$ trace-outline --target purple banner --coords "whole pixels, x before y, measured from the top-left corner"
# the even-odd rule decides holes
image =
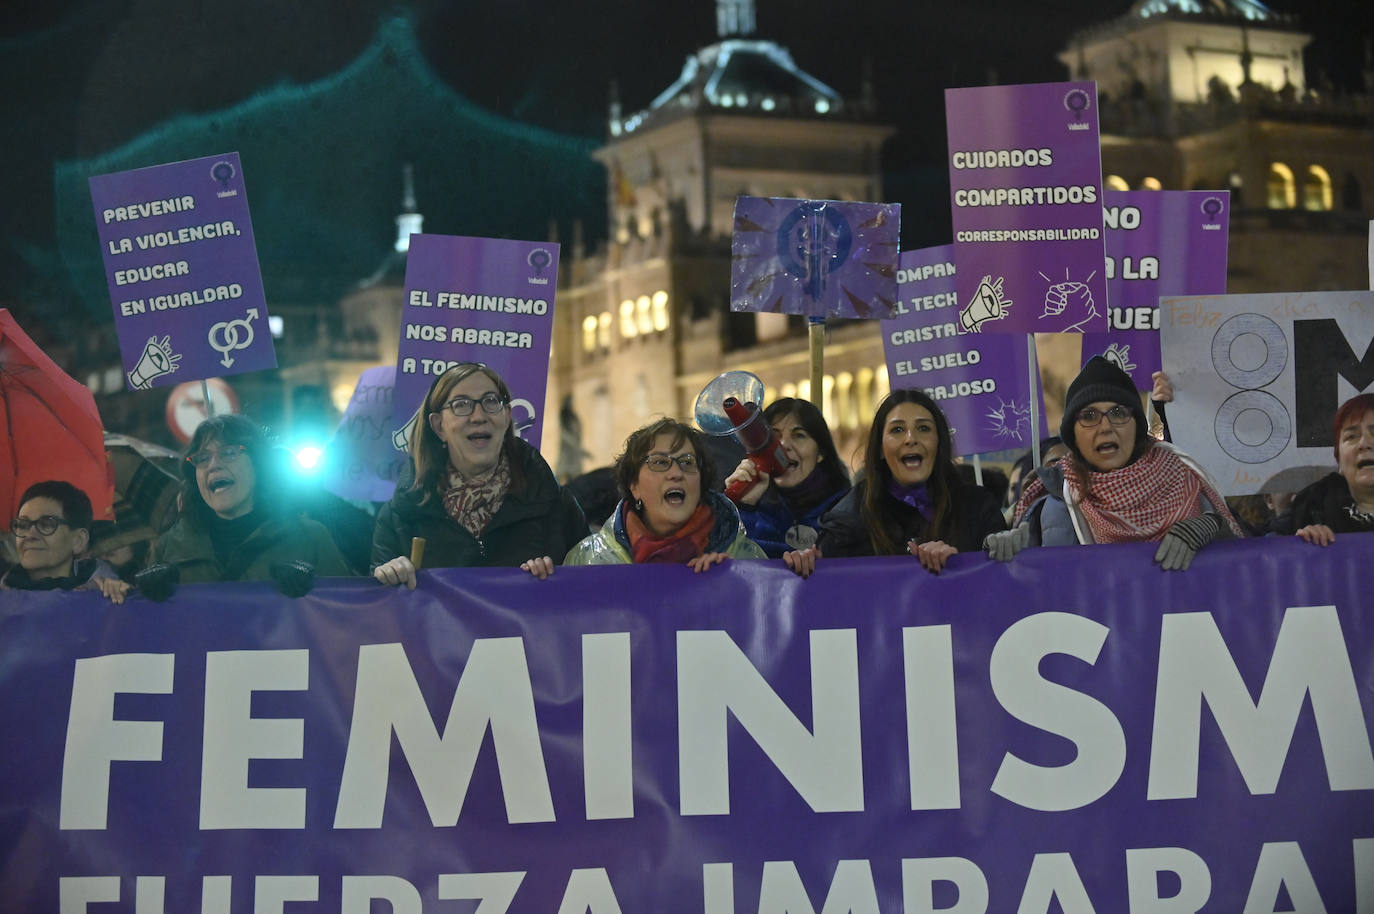
[[[975,336],[959,332],[954,246],[946,245],[900,253],[898,283],[900,298],[895,319],[883,325],[884,348],[891,388],[921,388],[938,400],[951,425],[956,455],[969,455],[1031,446],[1030,361],[1026,339],[1004,334]],[[1041,436],[1048,434],[1041,411]]]
[[[1165,296],[1225,294],[1229,214],[1229,191],[1106,191],[1104,195],[1109,313],[1109,330],[1105,333],[1086,333],[1082,348],[1084,364],[1094,355],[1103,355],[1131,375],[1140,390],[1150,390],[1152,373],[1161,370],[1158,301]]]
[[[1357,911],[1374,907],[1374,628],[1368,534],[1352,534],[1323,550],[1289,537],[1213,544],[1183,573],[1163,573],[1152,562],[1153,544],[1029,549],[1005,566],[962,554],[937,578],[900,559],[828,560],[805,582],[771,561],[733,561],[699,576],[684,567],[562,568],[542,583],[512,569],[424,571],[416,592],[337,578],[292,601],[263,584],[184,586],[168,603],[107,604],[97,593],[7,593],[0,620],[0,727],[11,739],[0,789],[0,895],[11,912],[108,910],[238,912],[302,910],[445,910],[444,899],[485,899],[483,911],[661,912]]]
[[[731,308],[735,311],[773,312],[823,318],[888,318],[894,314],[901,205],[740,196],[736,202],[732,247]]]
[[[276,363],[239,154],[232,153],[91,177],[89,182],[126,380],[131,389],[142,390],[201,379],[273,368]]]
[[[367,369],[362,374],[327,451],[327,462],[322,481],[324,488],[340,497],[362,501],[382,502],[391,499],[398,478],[407,463],[406,455],[396,448],[392,436],[393,405],[395,382],[395,365],[385,365]]]
[[[554,243],[422,234],[410,238],[396,380],[393,420],[400,448],[433,380],[454,364],[466,361],[481,362],[500,374],[512,393],[511,413],[516,433],[537,449],[541,442],[560,246]]]
[[[945,90],[953,229],[959,276],[960,325],[966,332],[1079,332],[1106,329],[1107,296],[1103,262],[1101,169],[1095,82],[1075,82],[951,89]]]

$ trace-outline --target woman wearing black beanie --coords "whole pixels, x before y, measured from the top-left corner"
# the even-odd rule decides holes
[[[1185,569],[1202,546],[1221,536],[1241,536],[1240,529],[1211,480],[1195,461],[1171,445],[1149,437],[1139,394],[1129,376],[1107,359],[1095,355],[1068,388],[1060,435],[1071,452],[1054,464],[1037,471],[1025,487],[1016,507],[1013,530],[989,536],[984,545],[990,556],[1006,562],[1025,546],[1160,541],[1155,558],[1166,570]]]

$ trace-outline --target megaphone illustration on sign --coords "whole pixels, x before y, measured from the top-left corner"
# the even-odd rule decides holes
[[[981,281],[972,301],[960,314],[960,325],[964,332],[979,332],[982,324],[988,321],[999,320],[1007,316],[1007,310],[1012,302],[1002,298],[1003,279],[999,276],[994,283],[990,276],[985,276]]]
[[[733,435],[745,449],[748,457],[760,472],[775,475],[785,472],[790,463],[779,437],[767,423],[759,404],[764,398],[764,386],[756,376],[746,371],[731,371],[723,373],[706,385],[700,393],[694,407],[695,422],[703,431],[716,436]],[[739,481],[727,487],[724,494],[735,502],[756,483],[752,481]]]
[[[133,370],[127,375],[130,386],[137,390],[149,389],[153,380],[177,370],[181,355],[173,352],[170,346],[169,336],[164,336],[160,342],[155,335],[150,337]]]
[[[406,424],[401,428],[393,432],[392,439],[394,448],[403,453],[410,453],[410,443],[411,437],[419,418],[422,407],[419,407]]]

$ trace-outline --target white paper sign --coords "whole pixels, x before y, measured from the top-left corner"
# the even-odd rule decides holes
[[[1257,294],[1168,298],[1160,299],[1161,338],[1164,369],[1174,383],[1176,399],[1167,409],[1173,441],[1203,464],[1226,495],[1293,491],[1334,469],[1332,421],[1339,404],[1374,387],[1374,291]]]

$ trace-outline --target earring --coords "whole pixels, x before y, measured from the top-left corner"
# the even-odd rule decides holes
[[[643,503],[642,499],[636,499],[634,506],[637,513],[642,513],[643,509]]]

